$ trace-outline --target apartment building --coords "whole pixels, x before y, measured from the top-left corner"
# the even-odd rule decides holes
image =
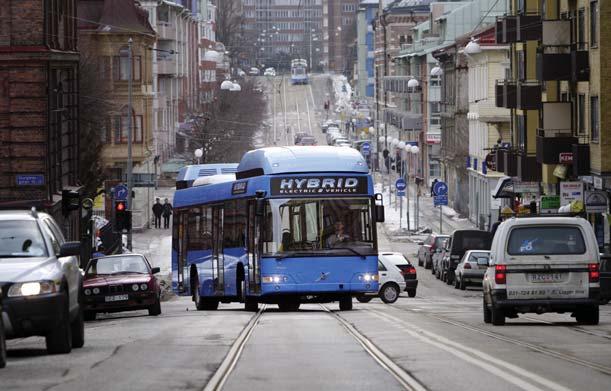
[[[335,73],[349,74],[353,68],[353,65],[356,61],[356,54],[354,50],[357,36],[356,25],[357,11],[359,4],[359,0],[322,0],[322,5],[324,9],[325,27],[325,44],[328,49],[328,53],[326,61],[328,70]]]

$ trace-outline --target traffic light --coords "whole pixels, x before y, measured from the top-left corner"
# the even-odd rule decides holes
[[[122,201],[115,201],[114,213],[115,213],[114,225],[114,229],[116,232],[131,231],[131,219],[132,215],[130,210],[127,210],[127,206],[126,201],[120,200]]]

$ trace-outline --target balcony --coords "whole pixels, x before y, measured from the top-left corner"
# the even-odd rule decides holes
[[[573,160],[573,175],[576,176],[590,175],[590,144],[575,144],[572,146]]]
[[[408,76],[384,76],[383,81],[384,91],[400,94],[411,94],[420,93],[422,90],[420,86],[416,87],[408,87],[408,82],[413,78]]]
[[[536,110],[540,109],[542,104],[541,95],[541,84],[537,81],[519,81],[517,84],[517,91],[516,108],[523,110]]]
[[[578,138],[574,136],[570,125],[573,123],[572,118],[571,102],[544,102],[542,107],[543,127],[537,130],[536,147],[537,152],[536,154],[537,162],[545,164],[555,164],[564,163],[561,159],[560,154],[572,153],[572,146],[578,142]]]
[[[175,26],[169,23],[165,22],[158,22],[157,27],[158,39],[161,40],[175,40],[176,38],[176,30]]]
[[[422,130],[422,114],[397,110],[389,109],[384,109],[384,116],[385,122],[394,126],[402,130]]]
[[[522,42],[542,39],[542,21],[540,15],[519,15],[517,18],[517,25],[516,29],[517,33],[516,39],[518,42]]]
[[[513,43],[517,42],[517,36],[516,32],[517,22],[517,16],[506,15],[502,17],[497,17],[496,22],[496,27],[495,31],[496,41],[499,44],[504,44]]]
[[[586,44],[577,44],[572,46],[570,56],[571,70],[572,82],[589,81],[590,75],[589,57],[589,53],[585,45]]]
[[[541,164],[537,162],[537,156],[529,156],[522,152],[517,155],[517,175],[522,182],[540,182],[542,179],[542,168]]]
[[[504,154],[502,154],[504,160],[502,164],[503,166],[505,175],[512,177],[518,176],[518,156],[516,151],[506,150]]]
[[[161,75],[172,75],[176,74],[177,70],[176,65],[176,61],[173,57],[162,58],[158,58],[157,61],[157,73]]]
[[[571,58],[571,53],[541,53],[537,53],[537,79],[541,81],[555,81],[570,80],[572,75]]]
[[[495,84],[495,97],[497,107],[510,108],[516,108],[517,106],[516,98],[517,94],[516,87],[517,89],[517,83],[512,80],[497,80]]]

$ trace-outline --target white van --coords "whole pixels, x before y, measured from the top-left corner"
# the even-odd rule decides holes
[[[484,322],[503,326],[506,317],[515,318],[521,313],[535,313],[539,314],[547,312],[571,313],[580,324],[599,324],[599,251],[594,232],[589,222],[582,218],[574,217],[525,217],[523,218],[512,218],[499,225],[491,245],[490,262],[483,279],[483,310]]]

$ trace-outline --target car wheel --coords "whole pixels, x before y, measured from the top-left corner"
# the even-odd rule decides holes
[[[64,294],[65,298],[64,302],[66,303],[62,319],[56,327],[45,336],[47,352],[51,354],[65,354],[70,353],[72,346],[72,337],[71,333],[72,329],[70,323],[68,307],[68,296]]]
[[[6,341],[2,319],[1,312],[0,315],[0,368],[4,368],[6,366],[7,356],[6,345]]]
[[[483,315],[484,323],[488,324],[492,322],[491,313],[491,312],[486,303],[485,297],[483,300]]]
[[[150,316],[157,316],[161,314],[161,308],[160,301],[160,297],[158,296],[155,303],[148,308],[149,317]]]
[[[84,315],[82,307],[81,308],[79,304],[79,309],[78,314],[71,324],[72,346],[74,348],[79,348],[83,347],[85,342],[84,319]]]
[[[96,318],[97,313],[93,311],[84,311],[84,320],[87,321],[94,321]]]
[[[389,304],[393,303],[397,301],[399,296],[399,289],[395,284],[391,283],[387,283],[380,289],[380,293],[379,294],[381,299],[384,303]]]
[[[370,302],[373,298],[372,296],[357,296],[356,299],[361,303],[366,303]]]
[[[433,264],[431,264],[431,274],[436,275],[436,271]]]
[[[353,303],[351,295],[346,297],[342,297],[339,301],[339,307],[341,311],[349,311],[353,309]]]
[[[435,268],[435,272],[434,272],[436,279],[440,280],[441,278],[441,276],[438,268]]]
[[[416,296],[416,290],[409,290],[407,291],[408,297],[412,298]]]
[[[258,301],[254,298],[246,296],[244,300],[245,306],[245,311],[252,312],[257,312],[259,308],[258,305]]]
[[[466,290],[466,283],[462,277],[460,280],[460,282],[459,286],[460,290]]]
[[[451,285],[454,281],[453,274],[449,270],[445,273],[446,277],[446,281],[445,281],[447,285]]]
[[[599,306],[594,306],[596,307],[591,307],[583,309],[576,312],[576,319],[578,323],[586,325],[599,325]]]
[[[491,323],[496,326],[500,326],[505,324],[505,319],[506,321],[504,310],[498,308],[493,304],[492,303],[492,308],[490,309],[491,315]]]
[[[458,289],[460,285],[459,284],[459,280],[458,276],[455,276],[454,281],[454,288],[457,289]]]

